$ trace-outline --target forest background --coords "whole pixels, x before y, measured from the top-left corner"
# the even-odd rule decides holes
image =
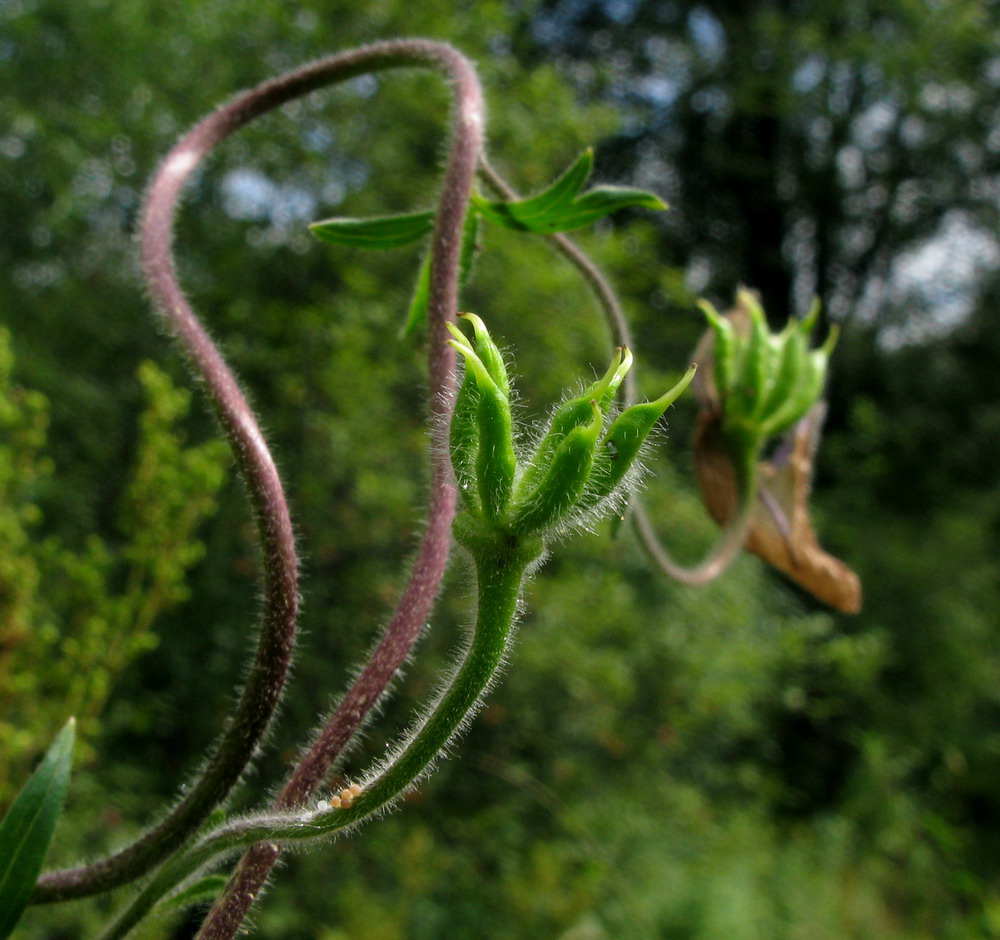
[[[679,587],[651,572],[628,529],[569,540],[535,579],[509,673],[454,754],[400,811],[349,840],[290,860],[255,920],[262,936],[332,940],[462,938],[963,938],[1000,936],[1000,592],[995,560],[1000,540],[1000,390],[995,306],[1000,298],[1000,9],[986,0],[815,0],[748,3],[617,0],[435,2],[3,0],[0,24],[0,808],[70,712],[81,718],[81,746],[55,864],[123,842],[178,792],[217,733],[242,672],[257,600],[255,545],[245,501],[198,392],[149,314],[136,271],[133,225],[143,186],[159,158],[184,128],[236,90],[320,54],[399,34],[448,39],[478,62],[487,92],[491,158],[524,193],[542,187],[592,143],[599,181],[644,185],[666,198],[669,213],[623,213],[581,238],[621,287],[635,329],[642,389],[649,395],[682,372],[703,328],[698,296],[726,307],[739,283],[758,289],[776,326],[817,296],[840,328],[813,504],[823,543],[859,571],[866,593],[861,615],[833,615],[748,556],[708,588]],[[283,470],[305,556],[303,638],[289,697],[269,748],[239,795],[250,804],[271,786],[385,621],[413,545],[425,484],[421,348],[398,337],[419,257],[408,249],[377,256],[316,243],[305,224],[325,216],[409,211],[433,205],[448,100],[435,78],[405,72],[311,95],[228,142],[189,191],[179,230],[183,280],[256,401]],[[573,274],[543,242],[492,230],[464,300],[513,350],[526,414],[539,414],[583,368],[602,370],[610,345],[599,315]],[[646,496],[662,537],[678,555],[694,561],[715,532],[697,498],[690,454],[694,404],[673,407]],[[465,573],[453,571],[429,635],[352,762],[377,754],[432,685],[467,616]],[[24,938],[91,936],[110,904],[105,900],[29,912]],[[190,927],[159,921],[144,936],[182,938]]]

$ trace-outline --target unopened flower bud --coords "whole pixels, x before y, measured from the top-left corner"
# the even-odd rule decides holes
[[[597,441],[603,425],[604,415],[595,400],[589,402],[591,421],[587,424],[574,427],[562,437],[550,459],[546,463],[544,475],[536,485],[527,489],[522,485],[510,525],[514,531],[528,533],[541,530],[556,524],[571,511],[579,499],[590,477]]]
[[[821,549],[809,518],[808,501],[814,453],[817,447],[824,408],[822,396],[830,356],[838,336],[834,327],[822,347],[809,349],[809,341],[819,315],[818,301],[803,320],[793,320],[778,334],[771,333],[755,296],[747,290],[738,292],[736,308],[723,318],[709,304],[701,304],[711,328],[694,356],[704,364],[696,385],[702,407],[695,439],[695,464],[706,507],[720,525],[731,525],[742,502],[751,501],[745,547],[772,564],[827,604],[846,612],[856,612],[861,606],[861,587],[856,573]],[[764,443],[775,436],[784,439],[768,460],[761,460]]]
[[[616,393],[633,362],[628,348],[618,348],[606,373],[577,396],[566,399],[556,410],[531,454],[518,462],[511,418],[507,373],[500,354],[480,318],[466,314],[476,334],[471,340],[454,325],[448,326],[454,338],[448,341],[463,357],[466,372],[456,400],[450,438],[453,465],[466,513],[456,523],[463,544],[485,545],[498,534],[515,539],[540,539],[599,510],[622,486],[656,420],[690,382],[695,367],[668,393],[655,401],[631,407],[607,425]]]
[[[601,441],[590,485],[586,494],[588,502],[595,504],[611,496],[635,464],[641,449],[655,424],[667,409],[690,384],[698,367],[692,364],[678,383],[659,398],[631,406],[615,419]]]
[[[578,395],[565,401],[557,408],[550,421],[546,432],[539,443],[522,479],[521,486],[527,488],[536,485],[546,469],[561,441],[575,428],[590,421],[592,417],[592,403],[605,412],[612,402],[617,391],[632,365],[633,357],[627,347],[618,347],[611,363],[604,375]]]
[[[447,325],[455,338],[448,341],[464,358],[466,369],[463,384],[471,386],[456,400],[457,438],[453,435],[452,441],[457,447],[457,460],[453,461],[459,483],[471,484],[474,475],[477,500],[471,501],[470,507],[479,510],[487,521],[496,522],[504,518],[510,499],[516,466],[512,435],[512,423],[508,392],[501,388],[494,375],[506,384],[506,373],[499,353],[483,327],[476,330],[475,348],[454,324]],[[497,374],[497,362],[503,371]],[[479,355],[481,351],[489,367]]]
[[[721,430],[737,466],[743,468],[756,459],[766,440],[784,433],[812,409],[821,397],[826,378],[829,356],[836,342],[837,332],[835,327],[822,347],[810,350],[809,341],[818,317],[818,303],[802,321],[793,320],[779,333],[770,332],[761,304],[752,292],[743,289],[737,293],[737,308],[724,317],[705,301],[700,305],[710,325],[712,367],[699,381],[704,410],[718,414]]]

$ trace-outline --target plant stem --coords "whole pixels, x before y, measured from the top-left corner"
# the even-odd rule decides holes
[[[454,352],[447,344],[446,322],[454,319],[458,304],[461,236],[476,167],[482,147],[485,103],[473,65],[449,45],[420,40],[402,40],[393,45],[416,57],[414,63],[440,69],[453,82],[455,99],[454,136],[439,204],[432,245],[429,305],[429,385],[433,418],[431,428],[431,500],[427,524],[411,575],[385,632],[358,677],[287,780],[273,805],[277,811],[300,807],[325,780],[335,760],[365,721],[403,664],[426,623],[448,561],[456,497],[448,453],[448,428],[454,396]],[[198,936],[204,940],[223,940],[234,936],[260,893],[282,849],[276,842],[263,842],[250,848],[240,861],[225,890],[207,916]]]
[[[542,545],[538,539],[513,540],[501,535],[500,543],[475,552],[478,602],[476,625],[463,660],[447,687],[425,717],[416,722],[408,738],[364,787],[350,807],[317,814],[276,816],[236,821],[205,837],[188,852],[168,862],[127,908],[101,940],[121,940],[164,895],[216,859],[262,839],[267,845],[321,839],[357,825],[378,814],[419,781],[431,768],[435,759],[470,719],[504,660],[510,641],[522,586],[526,573],[542,554]]]
[[[158,171],[145,203],[142,228],[143,266],[153,299],[205,384],[248,486],[263,547],[265,583],[262,621],[256,654],[235,712],[199,779],[164,819],[130,845],[90,865],[43,874],[36,888],[32,903],[46,903],[100,893],[137,879],[183,844],[232,789],[257,749],[280,698],[292,654],[298,601],[294,537],[278,473],[256,421],[232,373],[193,312],[176,279],[172,253],[173,221],[184,181],[218,142],[256,117],[302,94],[374,70],[430,65],[450,76],[465,107],[457,109],[455,139],[434,230],[429,311],[431,409],[438,438],[434,451],[431,516],[415,568],[395,619],[404,625],[395,633],[387,663],[392,669],[369,680],[378,689],[367,696],[373,705],[413,643],[437,590],[447,562],[450,522],[455,510],[455,495],[446,460],[446,426],[454,395],[454,353],[446,344],[445,321],[454,318],[457,305],[459,250],[467,200],[481,144],[483,119],[482,99],[473,67],[450,46],[425,40],[401,40],[370,45],[319,60],[242,93],[195,126],[171,151]],[[343,723],[348,737],[358,728],[371,704]]]
[[[665,575],[689,586],[705,585],[720,576],[743,548],[752,522],[756,500],[756,489],[744,491],[737,511],[725,524],[717,540],[701,562],[692,566],[685,566],[678,563],[667,553],[655,531],[644,505],[637,500],[630,508],[633,526],[648,557]]]

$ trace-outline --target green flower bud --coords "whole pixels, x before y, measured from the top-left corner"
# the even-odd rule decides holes
[[[453,450],[453,464],[459,484],[471,485],[474,470],[478,504],[473,500],[466,501],[470,509],[479,511],[487,521],[497,522],[504,518],[510,499],[516,467],[512,433],[512,423],[508,393],[500,388],[478,353],[481,349],[495,371],[499,354],[486,333],[486,343],[477,336],[475,350],[460,330],[452,324],[447,325],[455,338],[447,342],[464,357],[466,370],[463,386],[470,382],[472,387],[463,397],[461,390],[456,405],[458,460]],[[506,372],[504,368],[501,378],[506,380]]]
[[[756,461],[767,438],[782,434],[808,413],[821,396],[827,373],[829,357],[838,335],[835,327],[822,347],[810,351],[809,341],[819,315],[818,302],[813,305],[808,315],[801,321],[792,320],[779,334],[770,332],[762,307],[750,291],[740,290],[737,294],[737,308],[724,318],[708,303],[701,304],[713,336],[714,389],[718,400],[705,404],[720,411],[722,432],[737,467],[747,467]]]
[[[731,387],[736,368],[736,340],[732,322],[728,318],[721,316],[710,302],[703,300],[698,305],[708,321],[713,334],[714,378],[718,388],[727,390]]]
[[[588,482],[594,461],[595,449],[603,424],[604,416],[596,401],[590,400],[591,423],[576,426],[563,436],[546,467],[544,475],[537,485],[527,489],[522,485],[519,489],[519,498],[514,508],[511,527],[515,532],[529,534],[558,524],[575,506]]]
[[[743,291],[740,298],[749,314],[750,324],[749,338],[746,342],[736,386],[737,394],[733,396],[731,409],[735,418],[737,410],[744,419],[753,420],[764,397],[771,377],[774,353],[771,337],[763,310],[751,293]]]
[[[798,354],[796,376],[783,400],[777,403],[770,413],[765,415],[761,425],[766,436],[778,436],[788,430],[806,415],[821,398],[827,375],[830,355],[837,342],[840,330],[834,325],[822,347],[814,350],[806,349],[807,337],[801,339],[801,350]]]
[[[633,360],[629,349],[618,348],[606,373],[579,395],[565,400],[555,411],[531,456],[519,462],[514,443],[509,397],[509,384],[502,358],[480,318],[466,315],[476,335],[471,339],[453,324],[448,327],[453,337],[447,342],[463,356],[466,371],[456,400],[450,435],[452,460],[464,510],[456,522],[456,535],[469,550],[481,551],[498,537],[520,541],[540,539],[593,512],[620,488],[655,422],[690,382],[695,367],[668,393],[656,401],[630,407],[606,428],[606,416]]]
[[[801,371],[802,361],[808,350],[808,333],[804,334],[797,326],[794,320],[790,320],[783,332],[770,339],[774,352],[774,365],[771,383],[759,400],[756,417],[764,424],[784,407],[795,390],[795,383]]]
[[[642,446],[656,423],[666,410],[690,384],[698,367],[692,364],[677,384],[656,400],[631,406],[615,419],[601,441],[590,482],[585,497],[586,506],[595,505],[612,496],[635,464]]]
[[[474,349],[486,368],[487,372],[504,395],[509,397],[510,387],[509,379],[501,352],[493,341],[482,319],[473,313],[462,313],[458,315],[473,325],[475,341]],[[463,339],[465,334],[460,334]]]
[[[628,348],[618,347],[609,367],[603,376],[577,396],[566,400],[557,408],[550,421],[546,432],[537,446],[534,454],[525,471],[519,489],[524,490],[536,486],[562,440],[575,428],[591,420],[592,416],[592,403],[596,403],[602,411],[606,411],[634,360]]]

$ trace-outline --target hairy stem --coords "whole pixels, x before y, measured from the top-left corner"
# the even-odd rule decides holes
[[[308,91],[378,69],[430,65],[446,71],[459,89],[459,96],[474,103],[457,114],[454,148],[434,231],[430,308],[430,358],[431,408],[437,424],[446,424],[453,397],[454,354],[445,343],[445,321],[454,317],[457,300],[458,254],[467,198],[480,146],[483,116],[478,84],[470,65],[451,47],[429,41],[407,40],[375,44],[318,60],[240,94],[194,127],[173,149],[159,168],[144,205],[142,232],[143,267],[153,300],[205,384],[248,486],[262,543],[265,573],[264,608],[257,650],[236,710],[199,779],[162,821],[126,848],[89,865],[42,874],[32,902],[60,901],[106,891],[136,879],[176,850],[228,794],[254,754],[274,712],[286,678],[294,642],[297,602],[296,560],[292,528],[278,474],[255,419],[233,375],[192,310],[177,281],[172,254],[173,222],[183,185],[195,167],[217,143],[258,116]],[[434,597],[447,560],[449,523],[454,514],[455,496],[443,458],[438,458],[432,474],[432,516],[411,581],[400,606],[409,605],[404,622],[424,621],[424,610]]]
[[[749,530],[756,498],[756,490],[745,491],[739,509],[725,525],[717,540],[702,561],[692,566],[681,565],[671,557],[656,532],[640,496],[634,495],[629,502],[629,513],[634,529],[647,556],[666,576],[690,586],[707,584],[723,573],[743,547]],[[556,233],[547,236],[558,252],[577,269],[594,295],[612,336],[613,345],[634,348],[628,320],[617,294],[608,279],[598,266],[580,246],[565,234]],[[485,158],[480,160],[479,175],[502,199],[515,202],[522,198]],[[623,391],[626,407],[637,401],[636,369],[625,376]]]
[[[633,526],[648,557],[665,575],[690,586],[700,586],[710,582],[722,574],[744,546],[753,516],[756,494],[752,492],[743,495],[738,512],[727,522],[715,543],[702,561],[692,566],[685,566],[678,563],[667,553],[655,531],[643,504],[637,498],[630,510]]]
[[[455,98],[453,142],[442,190],[432,246],[429,306],[430,341],[429,384],[433,412],[431,458],[431,500],[427,524],[411,575],[385,632],[358,677],[291,774],[274,803],[275,810],[299,808],[324,781],[333,764],[376,705],[403,664],[425,624],[447,564],[456,500],[447,447],[447,428],[454,396],[454,353],[446,343],[446,322],[454,318],[457,302],[462,228],[482,143],[485,107],[474,67],[452,47],[418,40],[397,42],[396,47],[421,54],[419,63],[442,70],[453,81]],[[225,890],[207,916],[198,935],[203,940],[223,940],[234,936],[260,893],[282,849],[276,842],[262,842],[252,847],[240,861]]]
[[[435,759],[470,718],[506,657],[525,573],[541,554],[541,542],[530,538],[475,553],[478,603],[474,632],[463,661],[440,698],[424,718],[417,721],[408,739],[368,782],[351,806],[318,813],[264,817],[234,822],[203,838],[186,853],[171,860],[160,870],[101,940],[119,940],[130,932],[163,896],[207,865],[221,857],[262,839],[268,846],[318,840],[357,825],[376,815],[414,785],[431,767]]]

